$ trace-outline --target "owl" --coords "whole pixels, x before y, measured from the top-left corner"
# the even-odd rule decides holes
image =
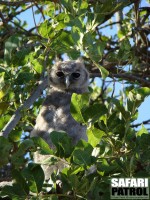
[[[78,59],[79,60],[66,61],[62,61],[56,62],[49,72],[48,77],[49,80],[48,93],[37,118],[35,126],[32,132],[31,131],[31,136],[39,136],[45,140],[49,144],[51,148],[55,148],[54,147],[50,139],[49,134],[53,131],[63,131],[67,133],[72,139],[73,144],[75,144],[81,139],[87,140],[86,130],[86,126],[81,124],[75,121],[70,112],[71,97],[73,93],[81,94],[87,92],[88,92],[89,76],[87,69],[86,69],[82,60]],[[49,179],[51,173],[55,170],[60,170],[64,167],[62,163],[58,163],[58,166],[50,166],[42,165],[45,175],[45,179]],[[47,155],[40,155],[37,151],[34,155],[34,162],[40,162],[49,157]]]

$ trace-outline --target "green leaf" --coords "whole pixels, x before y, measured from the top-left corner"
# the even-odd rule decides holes
[[[22,173],[23,175],[26,179],[27,181],[28,179],[28,185],[29,187],[31,192],[38,194],[40,192],[41,192],[44,181],[44,173],[40,165],[32,163],[29,163],[28,167],[25,169],[24,170]]]
[[[112,102],[116,105],[117,109],[121,112],[122,115],[125,120],[125,121],[130,119],[130,112],[125,110],[124,106],[122,105],[121,104],[119,100],[117,99],[112,99]]]
[[[28,140],[24,140],[20,145],[17,152],[13,154],[12,158],[12,162],[15,166],[19,167],[24,164],[24,155],[30,150],[35,149],[35,147],[34,142],[30,139],[26,139]]]
[[[73,148],[72,144],[71,139],[68,135],[67,133],[63,132],[58,132],[55,131],[51,132],[50,136],[52,143],[56,146],[57,150],[57,155],[59,155],[61,157],[66,157],[66,158],[70,156],[72,152]]]
[[[84,46],[90,48],[92,48],[94,41],[95,38],[94,37],[91,32],[88,32],[84,34],[83,43],[84,41]]]
[[[28,63],[29,59],[29,54],[31,50],[27,48],[20,48],[22,49],[18,51],[14,54],[16,55],[13,55],[12,60],[12,62],[15,67],[22,66],[23,66]]]
[[[5,83],[4,76],[5,78],[5,72],[1,72],[0,75],[0,89],[2,89],[4,87]]]
[[[92,155],[93,147],[88,143],[82,140],[81,139],[77,145],[76,144],[75,150],[74,150],[72,155],[74,163],[78,164],[79,165],[84,166],[86,168],[91,165],[93,164]]]
[[[14,180],[15,178],[15,184],[18,184],[19,188],[20,187],[23,192],[24,190],[24,194],[25,192],[28,196],[29,192],[29,188],[26,182],[24,177],[22,176],[21,172],[15,169],[12,171],[12,176]]]
[[[19,142],[19,141],[21,138],[22,134],[22,130],[12,130],[9,135],[9,139],[14,142]]]
[[[44,173],[40,165],[35,164],[31,163],[29,163],[28,167],[30,175],[29,184],[30,190],[35,193],[37,193],[41,192],[45,177],[44,179]]]
[[[119,39],[123,38],[126,34],[126,31],[123,29],[122,29],[118,31],[118,37]]]
[[[138,136],[142,136],[144,134],[149,134],[148,130],[145,128],[143,124],[142,123],[142,127],[136,134],[137,138]]]
[[[97,15],[93,14],[95,13],[89,12],[87,14],[87,20],[86,27],[88,31],[92,31],[93,32],[98,24],[99,24],[99,21],[96,21],[97,17]]]
[[[72,4],[68,2],[70,1],[68,0],[61,0],[61,4],[66,8],[68,12],[72,12],[73,8]]]
[[[120,48],[125,52],[126,51],[130,51],[131,47],[130,41],[126,38],[126,39],[121,42]]]
[[[65,52],[70,53],[71,51],[75,52],[76,50],[73,48],[74,42],[72,38],[70,33],[67,31],[62,31],[61,33],[60,31],[59,37],[58,37],[54,40],[52,41],[51,46],[53,49],[59,53],[61,53]]]
[[[136,114],[138,108],[147,96],[150,95],[150,88],[144,87],[142,88],[134,89],[130,91],[126,94],[128,94],[128,102],[127,100],[128,109],[131,113],[132,115]]]
[[[107,70],[103,67],[99,65],[99,69],[101,73],[103,79],[107,78],[109,74],[109,71]]]
[[[78,28],[79,31],[83,34],[84,34],[86,30],[85,29],[85,24],[82,17],[77,17],[79,16],[76,17],[69,15],[70,17],[70,23],[68,25],[72,27]]]
[[[79,186],[81,182],[79,180],[78,176],[74,174],[72,174],[72,175],[68,177],[70,183],[72,187],[72,188],[76,188],[76,190]]]
[[[0,99],[2,99],[8,92],[10,88],[10,84],[9,83],[5,85],[0,91]]]
[[[55,25],[55,31],[58,31],[64,29],[66,27],[65,20],[65,16],[67,18],[66,14],[64,13],[60,13],[55,17],[54,22],[55,20],[57,25]]]
[[[146,97],[150,95],[150,88],[146,87],[140,87],[142,88],[138,88],[132,89],[132,90],[128,92],[128,96],[131,101],[140,100],[142,100]]]
[[[150,142],[149,144],[150,138],[150,134],[144,133],[146,134],[143,134],[137,138],[140,146],[140,150],[143,150],[143,153],[149,152],[150,150]],[[150,153],[149,156],[150,158]]]
[[[4,59],[4,60],[7,65],[11,64],[10,63],[12,58],[12,51],[20,46],[20,37],[17,35],[12,35],[14,36],[10,36],[9,38],[5,43]]]
[[[44,152],[46,154],[53,154],[53,151],[50,147],[45,141],[46,140],[41,139],[43,138],[37,137],[32,137],[31,140],[33,140],[33,141],[35,145],[35,146],[40,147],[40,151],[41,149],[43,153]]]
[[[101,73],[103,79],[107,78],[109,74],[108,70],[107,70],[103,67],[95,62],[93,63],[97,66]]]
[[[85,1],[79,1],[81,2],[80,9],[81,13],[85,12],[83,11],[85,10],[86,12],[86,10],[88,7],[88,3]]]
[[[12,147],[11,143],[7,140],[9,139],[7,139],[2,136],[0,136],[0,156],[1,154],[0,161],[0,166],[7,164],[9,161],[9,157],[10,151]]]
[[[0,102],[0,115],[4,114],[9,106],[9,104],[5,102]]]
[[[7,115],[5,115],[1,117],[0,122],[0,129],[1,131],[10,119],[11,116]]]
[[[25,191],[21,188],[19,184],[13,184],[13,186],[5,186],[2,191],[2,195],[4,196],[8,196],[13,200],[19,200],[19,199],[21,200],[26,199],[27,195],[28,196]]]
[[[135,92],[139,94],[143,97],[145,98],[146,97],[149,95],[150,95],[150,88],[146,87],[140,87],[142,88],[135,89]],[[133,89],[133,91],[134,91],[134,90]]]
[[[85,50],[86,49],[87,49],[86,53],[89,58],[91,59],[95,66],[96,66],[103,72],[102,76],[104,77],[105,74],[105,77],[107,73],[108,74],[107,70],[98,64],[98,62],[102,59],[106,45],[106,42],[101,42],[97,41],[96,43],[95,39],[95,36],[91,36],[93,37],[90,36],[91,34],[92,33],[88,34],[87,32],[87,36],[85,35],[86,37],[84,41]],[[89,35],[90,37],[88,37]],[[93,43],[92,41],[93,39]]]
[[[97,144],[99,144],[103,135],[105,135],[105,133],[99,129],[98,129],[93,126],[87,129],[88,141],[94,148]]]
[[[5,72],[1,72],[0,75],[0,99],[2,99],[8,92],[10,88],[10,83],[7,82],[6,84],[5,80],[4,76],[5,78]]]
[[[43,72],[44,67],[43,66],[38,60],[34,59],[33,61],[32,59],[32,63],[35,71],[40,74]]]
[[[144,162],[146,164],[150,159],[150,141],[149,143],[150,139],[150,134],[144,133],[146,134],[142,133],[144,134],[141,134],[141,136],[138,136],[136,141],[137,151],[139,155],[140,161],[143,165]],[[145,171],[146,168],[145,169],[143,168],[140,170]],[[146,171],[149,172],[149,167]]]
[[[25,72],[21,71],[18,75],[18,77],[17,77],[15,82],[16,82],[17,85],[21,85],[25,83],[27,83],[33,79],[33,74],[29,72]]]
[[[93,122],[99,119],[101,116],[106,114],[107,113],[107,109],[105,105],[103,104],[96,104],[92,105],[87,108],[83,111],[83,117],[86,123],[87,122],[90,120],[92,122]]]
[[[109,163],[106,159],[102,159],[102,160],[98,166],[98,171],[99,173],[104,172],[105,176],[107,175],[105,174],[111,173],[115,171],[117,167],[117,165],[113,163]]]
[[[88,105],[89,99],[89,95],[87,94],[79,95],[74,93],[72,96],[71,101],[70,110],[71,108],[71,113],[73,117],[77,122],[81,123],[85,123],[85,121],[83,117],[82,110],[84,108]]]
[[[19,147],[18,152],[21,154],[25,153],[26,151],[32,148],[34,148],[34,144],[32,140],[33,139],[28,139],[26,140],[25,140],[21,143]]]
[[[50,32],[51,34],[52,29],[51,25],[48,20],[46,20],[42,23],[41,23],[38,29],[39,34],[44,38],[49,38],[50,36]]]
[[[81,43],[82,44],[83,35],[80,30],[79,27],[73,26],[71,34],[74,42],[77,46],[78,43],[79,47]]]

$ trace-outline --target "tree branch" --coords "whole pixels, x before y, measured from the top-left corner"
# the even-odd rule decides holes
[[[7,137],[8,135],[16,125],[19,121],[21,117],[21,112],[25,109],[31,108],[30,107],[41,94],[43,90],[47,87],[48,82],[47,78],[48,77],[44,78],[40,81],[38,86],[36,90],[33,93],[24,103],[21,107],[19,107],[11,118],[10,120],[3,129],[1,133],[0,132],[0,136],[2,136]]]
[[[117,78],[121,78],[131,81],[135,83],[138,82],[143,86],[145,86],[150,87],[150,81],[144,79],[140,77],[132,75],[133,74],[124,73],[126,74],[112,74],[112,76]]]
[[[2,5],[11,6],[19,6],[19,5],[27,3],[32,2],[32,0],[25,0],[12,2],[8,1],[4,1],[0,0],[0,4]]]
[[[146,80],[145,79],[138,76],[132,75],[133,74],[123,73],[117,73],[119,74],[110,73],[109,77],[114,78],[114,77],[117,78],[121,78],[125,80],[126,80],[136,83],[136,82],[141,84],[141,86],[150,87],[150,81]],[[91,73],[90,76],[92,78],[101,77],[100,71],[99,73]]]

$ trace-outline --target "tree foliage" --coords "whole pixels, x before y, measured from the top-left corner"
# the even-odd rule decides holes
[[[150,94],[150,64],[149,20],[150,10],[148,6],[142,6],[143,1],[137,0],[92,0],[32,1],[28,0],[12,1],[0,1],[0,34],[1,38],[0,49],[0,128],[1,132],[0,141],[0,165],[1,169],[0,182],[5,180],[8,164],[12,165],[11,176],[15,182],[10,186],[5,186],[1,191],[0,196],[6,196],[12,199],[61,199],[110,199],[109,189],[111,177],[150,177],[150,137],[149,130],[143,125],[150,123],[150,118],[140,124],[134,123],[138,116],[138,108]],[[34,125],[37,114],[44,98],[47,85],[47,69],[52,66],[55,58],[63,59],[67,56],[71,59],[76,59],[81,56],[84,58],[85,64],[90,73],[90,80],[89,93],[82,95],[73,94],[71,105],[72,115],[76,121],[87,125],[88,142],[81,140],[75,147],[71,143],[71,139],[64,133],[53,132],[50,137],[56,149],[52,150],[42,138],[30,138],[29,134]],[[47,154],[51,156],[45,163],[54,164],[62,160],[69,165],[60,174],[54,173],[51,178],[51,183],[47,183],[50,190],[49,194],[45,191],[44,174],[40,164],[32,163],[28,154],[40,149],[42,154]],[[60,175],[63,186],[62,194],[57,193],[56,181]],[[25,13],[34,21],[33,25],[20,18]],[[115,86],[120,82],[124,87],[117,94]],[[95,77],[101,85],[101,88],[95,84]],[[68,191],[73,191],[69,196]]]

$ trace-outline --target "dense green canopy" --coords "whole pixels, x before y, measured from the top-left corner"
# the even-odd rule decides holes
[[[150,8],[147,1],[133,0],[71,0],[35,1],[27,0],[13,1],[0,0],[0,116],[0,129],[1,133],[0,142],[0,167],[6,166],[6,164],[11,163],[13,167],[12,172],[12,177],[16,180],[16,184],[4,188],[0,196],[7,195],[11,198],[22,198],[24,199],[33,195],[37,198],[46,199],[47,195],[41,192],[44,188],[43,184],[44,178],[43,172],[40,165],[28,163],[30,156],[23,157],[28,152],[36,151],[38,147],[45,153],[53,155],[49,162],[56,162],[64,157],[70,166],[61,173],[62,181],[64,186],[62,194],[57,195],[55,184],[52,186],[51,195],[51,199],[58,199],[58,196],[64,196],[65,199],[108,199],[110,198],[109,190],[111,177],[150,177],[150,157],[149,130],[143,126],[150,124],[150,118],[138,124],[134,122],[138,116],[138,108],[150,94],[150,44],[149,40],[150,30]],[[64,143],[70,141],[65,133],[62,140],[57,143],[56,147],[56,152],[52,151],[46,143],[40,138],[29,139],[29,134],[35,124],[35,120],[41,104],[45,95],[47,84],[47,71],[57,59],[75,59],[82,57],[89,72],[91,77],[90,81],[89,94],[81,95],[74,94],[72,98],[71,111],[74,118],[79,122],[87,125],[88,142],[81,141],[74,147],[67,147]],[[88,175],[85,171],[95,164],[96,169],[92,174]],[[123,87],[116,91],[116,87],[119,82]],[[55,183],[57,175],[55,173],[51,180]],[[74,191],[69,198],[67,191]],[[95,79],[101,86],[100,88],[95,83]],[[57,138],[57,131],[52,135]],[[1,174],[0,176],[0,181],[4,179]],[[27,20],[22,19],[26,16]]]

